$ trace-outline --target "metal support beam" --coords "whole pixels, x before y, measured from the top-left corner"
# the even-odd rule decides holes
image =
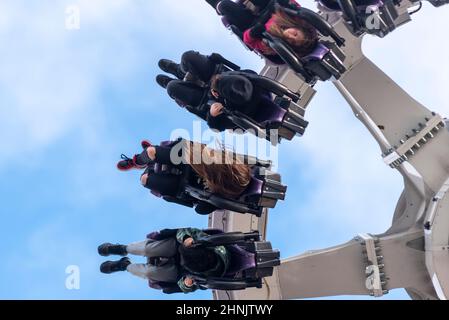
[[[442,118],[433,113],[411,97],[373,63],[363,55],[361,48],[362,36],[355,37],[341,17],[327,13],[323,13],[333,25],[339,35],[347,40],[342,49],[346,56],[344,63],[348,71],[334,84],[348,102],[357,118],[364,124],[379,144],[387,163],[398,170],[404,177],[405,189],[399,200],[393,219],[392,227],[383,235],[361,235],[345,244],[324,250],[312,251],[284,260],[271,278],[267,279],[262,289],[237,292],[214,292],[215,299],[295,299],[347,295],[371,295],[379,297],[396,288],[405,288],[413,299],[446,299],[449,295],[449,195],[449,132],[443,129]],[[266,65],[261,74],[281,82],[292,90],[301,94],[300,106],[306,108],[316,92],[313,87],[285,66]],[[218,212],[211,215],[210,226],[222,228],[226,231],[248,231],[258,229],[264,236],[267,226],[266,212],[260,219],[250,216],[235,215],[228,212]],[[395,22],[396,27],[410,21],[409,8],[415,6],[414,2],[406,0],[401,2]]]

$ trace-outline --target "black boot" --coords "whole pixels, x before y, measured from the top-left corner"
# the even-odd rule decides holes
[[[181,80],[185,77],[185,73],[181,70],[180,64],[179,64],[167,59],[161,59],[158,64],[159,68],[163,71],[167,73],[171,74],[175,76],[180,80]]]
[[[105,256],[116,255],[125,256],[128,254],[125,245],[116,244],[116,245],[109,243],[104,243],[98,247],[98,252],[101,256]]]
[[[219,2],[221,2],[221,0],[206,0],[206,2],[210,5],[215,9],[216,9]]]
[[[118,261],[107,261],[103,263],[100,267],[100,270],[102,273],[109,274],[121,271],[126,271],[127,267],[131,264],[131,262],[129,258],[125,257],[126,258],[123,258]]]
[[[156,80],[156,81],[162,88],[166,89],[168,85],[171,81],[176,80],[168,76],[160,74],[161,75],[157,75]]]

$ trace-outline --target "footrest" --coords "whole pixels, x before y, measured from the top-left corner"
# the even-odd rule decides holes
[[[273,250],[271,243],[266,241],[262,241],[253,243],[253,249],[256,255],[256,264],[255,277],[260,278],[268,277],[272,276],[274,268],[281,264],[280,257],[280,252],[277,250]]]
[[[412,132],[403,139],[400,140],[401,146],[395,148],[383,155],[386,164],[395,169],[410,158],[414,156],[421,148],[425,144],[435,137],[446,124],[441,116],[433,113],[433,117],[425,119],[425,124],[419,123],[417,128],[412,130]]]
[[[261,279],[251,280],[228,280],[216,278],[200,279],[202,278],[195,278],[196,283],[203,287],[208,289],[228,291],[244,290],[248,288],[255,288],[253,287],[262,288],[262,283]]]
[[[284,200],[287,190],[287,186],[283,185],[278,181],[277,181],[270,176],[266,176],[263,187],[262,195],[259,202],[259,206],[270,208],[274,208],[278,200]]]
[[[260,236],[258,232],[247,233],[237,232],[228,232],[230,233],[225,233],[210,235],[200,238],[196,241],[197,245],[205,247],[213,247],[225,245],[231,245],[241,243],[248,241],[260,241]]]
[[[282,126],[298,134],[303,135],[305,131],[309,124],[303,117],[301,114],[303,113],[303,109],[294,103],[292,102],[287,114],[285,115]]]
[[[339,79],[347,70],[343,63],[337,56],[337,55],[330,51],[331,52],[327,53],[323,59],[322,64],[334,78]]]

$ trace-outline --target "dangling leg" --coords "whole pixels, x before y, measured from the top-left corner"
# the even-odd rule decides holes
[[[210,5],[215,9],[216,9],[217,5],[221,0],[206,0],[206,2]]]
[[[142,147],[145,151],[140,154],[136,155],[132,158],[127,157],[127,156],[122,154],[122,160],[117,163],[117,168],[122,171],[127,171],[133,169],[143,169],[147,168],[150,163],[154,160],[155,154],[155,149],[149,141],[145,140],[141,142]],[[154,156],[151,158],[152,153]]]
[[[184,79],[185,75],[185,72],[181,69],[180,64],[168,59],[161,59],[158,64],[159,68],[163,71],[167,73],[171,74],[178,78],[180,80]]]
[[[205,89],[204,89],[193,83],[185,82],[176,80],[170,82],[167,87],[167,92],[172,99],[176,100],[177,103],[182,106],[189,106],[196,107],[200,105],[205,95]]]
[[[141,178],[141,182],[144,187],[159,194],[166,196],[176,197],[177,196],[180,180],[180,176],[176,175],[166,174],[144,174]]]
[[[170,238],[163,240],[158,241],[149,239],[142,241],[136,242],[126,245],[113,245],[109,243],[105,243],[98,248],[99,253],[103,256],[114,255],[125,255],[129,254],[151,258],[152,257],[171,257],[177,254],[177,242],[175,238]]]
[[[198,214],[203,215],[208,215],[217,210],[218,210],[218,208],[208,203],[204,202],[200,202],[195,208],[195,210]]]
[[[141,170],[146,168],[148,163],[144,163],[142,162],[138,163],[136,160],[136,155],[132,158],[127,157],[126,155],[122,154],[121,156],[122,160],[120,160],[117,164],[117,169],[121,171],[128,171],[134,169],[139,169]]]
[[[181,69],[187,74],[191,75],[194,78],[192,79],[197,78],[203,82],[208,83],[215,72],[216,68],[216,64],[207,56],[203,55],[198,52],[194,51],[188,51],[183,54],[181,61]]]
[[[130,264],[127,268],[126,270],[132,274],[143,279],[148,279],[147,275],[148,273],[148,265],[146,264]]]
[[[105,256],[116,255],[125,256],[128,254],[127,249],[125,245],[106,243],[104,243],[98,247],[98,252],[101,256]]]
[[[101,273],[109,274],[122,271],[126,271],[128,266],[131,264],[130,258],[125,257],[117,261],[107,261],[101,264],[100,269]]]
[[[98,247],[98,253],[102,256],[118,255],[125,256],[129,254],[141,256],[146,256],[146,246],[149,241],[153,241],[148,239],[143,241],[132,243],[128,245],[105,243]]]
[[[153,163],[156,158],[156,147],[152,146],[150,146],[146,148],[139,154],[134,156],[134,160],[137,165],[146,166],[147,166],[152,163]]]
[[[148,241],[145,248],[145,256],[149,258],[158,257],[165,257],[170,258],[178,254],[177,247],[177,241],[174,237],[163,240],[158,241],[150,240]]]
[[[168,282],[176,282],[178,277],[178,268],[174,263],[172,258],[178,254],[177,247],[177,240],[174,238],[169,238],[161,241],[149,240],[128,245],[128,251],[133,254],[146,256],[148,258],[169,258],[159,265],[145,264],[131,264],[127,267],[127,271],[139,277],[155,281]]]
[[[166,75],[160,74],[156,76],[156,81],[162,88],[166,89],[169,83],[172,81],[176,80]]]
[[[142,241],[129,244],[126,247],[126,251],[130,254],[140,256],[146,256],[145,251],[146,246],[147,244],[150,240],[146,240]]]
[[[157,146],[153,146],[149,141],[145,140],[142,143],[143,152],[140,154],[134,156],[134,161],[137,165],[141,165],[146,167],[144,174],[148,174],[154,169],[153,165],[157,162],[158,164],[167,165],[173,165],[173,161],[179,160],[174,158],[172,162],[171,156],[172,146],[163,146],[165,145]]]
[[[154,281],[171,283],[175,283],[177,280],[179,272],[178,267],[172,263],[168,263],[160,266],[155,266],[148,264],[132,264],[128,265],[126,270],[132,274],[141,278]]]

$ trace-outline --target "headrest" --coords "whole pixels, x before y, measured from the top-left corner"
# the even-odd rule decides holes
[[[163,147],[169,147],[172,143],[173,145],[174,141],[164,141],[160,143],[160,146]]]
[[[261,124],[266,123],[281,123],[283,120],[287,111],[279,106],[270,99],[264,97],[258,107],[258,110],[254,118],[254,120]]]
[[[255,268],[256,266],[255,258],[255,254],[247,251],[237,245],[233,245],[227,247],[229,253],[230,253],[232,262],[228,270],[227,274],[234,274],[248,269]]]
[[[262,193],[263,181],[260,180],[254,177],[252,177],[250,183],[246,189],[242,196],[242,198],[244,198],[256,195],[261,195]]]
[[[330,52],[330,49],[323,44],[322,43],[318,43],[318,44],[314,51],[312,52],[308,55],[302,58],[306,61],[315,60],[322,60],[326,54]]]

